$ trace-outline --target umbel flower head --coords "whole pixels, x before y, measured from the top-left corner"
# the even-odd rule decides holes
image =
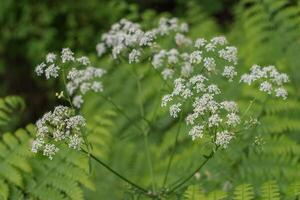
[[[174,80],[174,88],[171,94],[165,95],[162,100],[162,106],[164,107],[173,102],[169,107],[170,115],[175,118],[178,117],[183,105],[191,104],[192,110],[187,114],[186,121],[186,125],[191,127],[189,134],[193,140],[204,137],[205,132],[212,136],[217,135],[217,136],[214,142],[220,146],[226,148],[231,139],[233,138],[234,132],[241,121],[238,108],[237,103],[233,101],[219,101],[220,97],[222,94],[220,88],[215,84],[209,83],[209,79],[203,75],[199,74],[188,79],[184,78],[179,78]],[[226,140],[219,140],[218,134],[223,135],[226,133]]]
[[[250,73],[247,73],[241,76],[240,82],[243,82],[248,84],[249,85],[257,83],[259,83],[259,90],[266,93],[270,95],[275,94],[275,96],[281,98],[286,99],[287,97],[287,91],[283,88],[283,84],[289,82],[289,78],[287,74],[278,72],[278,71],[275,66],[268,66],[262,67],[258,65],[253,65],[250,70]]]
[[[162,18],[156,27],[146,31],[141,29],[140,25],[124,19],[112,26],[110,31],[102,35],[102,42],[98,44],[96,48],[99,56],[110,50],[113,58],[116,59],[120,57],[128,58],[128,63],[136,63],[141,61],[141,57],[147,56],[151,57],[151,62],[154,68],[161,71],[161,76],[165,79],[174,79],[179,76],[188,77],[202,68],[210,73],[214,73],[218,70],[223,70],[222,76],[232,81],[237,74],[234,67],[237,63],[237,48],[232,46],[227,46],[228,42],[224,36],[220,36],[214,37],[209,40],[203,38],[199,38],[194,41],[186,36],[185,33],[188,32],[188,25],[185,23],[180,23],[177,18]],[[157,41],[158,38],[164,36],[170,36],[174,35],[174,46],[177,48],[165,49],[161,48]],[[151,53],[147,55],[148,49]],[[222,63],[223,67],[220,66]]]
[[[141,25],[132,22],[126,19],[122,19],[117,23],[112,25],[110,31],[102,35],[101,41],[96,47],[97,52],[100,57],[109,50],[111,50],[112,58],[116,59],[123,55],[129,59],[129,63],[139,62],[142,55],[142,49],[148,47],[152,47],[156,44],[155,40],[157,37],[167,35],[171,33],[183,33],[188,31],[188,25],[185,23],[179,23],[179,20],[176,18],[166,19],[168,18],[161,18],[157,27],[154,28],[147,31],[142,30]]]
[[[40,151],[51,160],[53,157],[59,150],[57,146],[58,143],[61,142],[67,143],[70,148],[76,149],[80,149],[80,147],[84,141],[81,135],[82,128],[86,127],[85,119],[80,115],[75,115],[75,111],[69,107],[63,106],[57,106],[54,110],[43,115],[43,117],[36,122],[37,131],[36,138],[32,143],[32,152],[36,153]]]
[[[173,89],[167,94],[162,97],[161,107],[168,107],[170,116],[177,119],[184,111],[186,120],[186,125],[190,127],[188,134],[195,140],[206,136],[210,137],[212,142],[218,147],[227,148],[232,139],[235,138],[235,133],[245,128],[241,124],[247,124],[248,121],[242,118],[237,103],[233,100],[224,98],[223,89],[224,86],[233,83],[234,79],[238,74],[236,67],[238,63],[238,52],[237,48],[229,44],[225,36],[220,36],[214,37],[210,39],[200,38],[193,40],[185,35],[188,31],[188,24],[179,22],[176,18],[168,19],[164,18],[159,21],[158,26],[146,31],[141,29],[141,25],[129,21],[124,19],[112,26],[109,32],[104,34],[101,42],[97,46],[98,55],[102,55],[110,50],[114,60],[122,57],[128,60],[129,63],[136,63],[142,60],[147,60],[151,59],[151,64],[156,71],[159,71],[162,78],[173,83]],[[243,75],[240,82],[251,84],[254,82],[260,82],[260,90],[269,94],[274,93],[278,97],[286,98],[287,94],[282,85],[288,81],[287,75],[278,72],[274,66],[262,67],[255,65],[248,74]],[[169,36],[174,40],[173,47],[169,49],[165,49],[158,43],[161,36],[165,37]],[[218,81],[225,81],[220,84]],[[235,83],[234,87],[239,86]]]
[[[88,91],[101,92],[103,91],[102,81],[99,79],[105,74],[105,70],[98,68],[92,67],[89,58],[85,56],[79,57],[75,57],[73,52],[68,48],[63,48],[61,52],[60,57],[53,53],[47,53],[45,61],[38,65],[35,70],[36,74],[39,76],[45,75],[46,79],[55,78],[59,77],[60,75],[64,77],[61,78],[66,81],[66,90],[70,100],[76,108],[80,108],[84,102],[83,97]]]

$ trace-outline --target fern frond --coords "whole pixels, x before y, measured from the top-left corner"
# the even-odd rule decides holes
[[[262,187],[261,188],[261,192],[262,200],[278,200],[280,199],[280,195],[278,186],[275,181],[270,181],[265,183],[264,183]]]
[[[7,184],[4,184],[6,183],[2,180],[0,180],[0,199],[3,200],[7,200],[9,196],[9,188]]]
[[[197,185],[190,185],[186,190],[183,195],[184,197],[184,199],[189,200],[195,200],[204,199],[205,197],[203,192],[201,188]]]
[[[253,188],[250,184],[243,184],[238,186],[237,186],[234,191],[234,194],[233,199],[236,200],[249,200],[254,199],[254,195]]]
[[[215,190],[217,191],[213,191],[209,193],[205,200],[222,200],[227,198],[227,193],[221,190]]]
[[[292,183],[291,183],[288,188],[287,195],[288,198],[292,199],[296,199],[300,197],[300,181],[296,181]]]
[[[0,98],[0,131],[2,131],[3,132],[12,130],[18,124],[20,115],[24,110],[25,108],[25,103],[23,99],[21,97],[17,96],[8,96],[4,98]]]
[[[35,129],[33,125],[29,125],[24,129],[19,129],[13,134],[9,133],[5,133],[2,137],[0,144],[0,197],[3,196],[3,199],[23,199],[24,195],[30,199],[48,200],[56,199],[61,200],[66,199],[83,200],[83,191],[81,186],[93,189],[94,185],[89,178],[88,173],[88,165],[87,158],[77,152],[70,150],[60,151],[55,159],[51,161],[42,157],[38,159],[29,151],[29,146],[32,134],[35,134]],[[60,149],[67,148],[62,146]]]

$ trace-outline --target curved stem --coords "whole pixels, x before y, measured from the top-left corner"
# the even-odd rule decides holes
[[[182,118],[183,113],[183,111],[180,116],[179,125],[176,133],[174,145],[172,149],[171,156],[170,156],[166,172],[163,183],[163,187],[165,187],[167,180],[168,176],[172,163],[173,159],[175,154],[176,146],[178,142],[179,135],[181,127],[181,124],[183,117]]]
[[[181,181],[180,182],[178,181],[175,182],[175,186],[172,187],[167,193],[167,194],[171,194],[172,193],[177,189],[179,188],[191,179],[195,174],[196,173],[213,157],[217,149],[216,150],[212,150],[212,152],[207,156],[205,156],[205,160],[191,173],[185,178]],[[177,185],[176,182],[179,182]]]
[[[113,169],[108,165],[92,154],[83,149],[81,149],[82,152],[86,154],[93,159],[98,163],[111,172],[118,177],[132,186],[142,192],[146,194],[147,195],[148,195],[148,191],[142,187],[134,183],[119,173]]]

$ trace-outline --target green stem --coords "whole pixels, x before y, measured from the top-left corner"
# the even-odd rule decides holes
[[[127,121],[134,125],[135,128],[142,133],[143,132],[144,132],[142,128],[137,125],[132,120],[114,101],[112,101],[111,98],[104,96],[106,95],[101,95],[105,100],[114,106],[114,107],[117,111],[119,113],[127,119]]]
[[[144,137],[144,142],[146,154],[148,164],[149,168],[152,181],[151,180],[152,184],[152,189],[155,194],[156,191],[155,182],[155,178],[154,174],[153,165],[151,158],[150,152],[149,149],[148,141],[147,132],[145,132]]]
[[[75,110],[73,104],[71,100],[71,98],[67,90],[67,86],[66,79],[65,71],[63,68],[62,73],[64,74],[62,74],[64,86],[65,86],[65,90],[66,98],[72,108]]]
[[[176,181],[174,185],[167,193],[167,194],[171,194],[172,193],[183,185],[187,182],[202,168],[214,155],[217,150],[216,148],[216,150],[212,150],[212,152],[207,156],[205,156],[205,160],[191,173],[185,178],[181,181]],[[176,184],[177,183],[179,184]]]
[[[183,118],[183,112],[181,112],[179,123],[179,124],[176,134],[174,145],[172,149],[171,156],[170,156],[166,172],[163,183],[163,187],[165,187],[169,173],[172,163],[175,153],[176,147],[178,143],[178,140],[181,127],[181,123]]]
[[[150,153],[148,141],[148,131],[144,131],[144,135],[143,133],[144,139],[144,143],[146,154],[148,165],[152,181],[151,180],[152,187],[152,189],[155,195],[156,192],[155,181],[155,179],[153,167],[153,165]],[[140,79],[138,76],[138,74],[134,67],[133,66],[134,77],[135,75],[137,85],[138,93],[138,97],[142,97],[141,96],[142,89]],[[143,103],[141,99],[139,99],[140,114],[143,119],[145,115],[144,111],[143,104]]]
[[[125,177],[113,169],[108,165],[92,154],[83,149],[81,149],[82,152],[86,154],[98,163],[111,172],[118,177],[132,186],[142,192],[146,195],[149,196],[148,191],[142,187],[136,184]]]

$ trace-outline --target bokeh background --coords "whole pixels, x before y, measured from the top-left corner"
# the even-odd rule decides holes
[[[141,23],[145,27],[153,26],[161,17],[177,17],[191,26],[189,36],[193,38],[202,37],[210,38],[219,35],[225,35],[231,44],[239,49],[239,59],[238,70],[242,72],[247,71],[252,64],[275,65],[282,71],[289,74],[291,81],[288,88],[290,98],[285,101],[270,101],[262,108],[260,94],[248,88],[237,90],[233,87],[227,89],[226,96],[239,97],[239,104],[243,107],[254,96],[258,96],[258,106],[254,108],[254,113],[262,112],[262,126],[246,133],[227,150],[216,156],[193,181],[172,199],[183,199],[190,194],[200,195],[202,199],[240,199],[239,195],[245,192],[247,199],[299,199],[300,191],[300,72],[300,0],[294,0],[119,0],[88,0],[84,1],[58,0],[45,1],[29,0],[0,0],[0,97],[19,95],[24,101],[14,100],[22,112],[11,110],[13,122],[6,126],[2,126],[7,114],[0,100],[0,122],[1,142],[7,146],[8,138],[3,136],[5,132],[10,131],[13,138],[18,136],[18,130],[34,122],[46,111],[51,110],[59,102],[54,95],[61,87],[60,81],[45,81],[37,77],[34,73],[35,66],[40,63],[48,52],[59,52],[64,47],[69,47],[78,54],[89,56],[95,65],[107,69],[109,77],[104,80],[105,93],[121,106],[135,121],[130,123],[116,114],[111,105],[95,95],[89,95],[86,100],[88,104],[82,110],[94,131],[89,138],[95,143],[94,153],[135,181],[143,185],[149,185],[150,179],[141,145],[141,141],[132,125],[136,123],[143,124],[138,114],[137,102],[142,99],[149,118],[153,115],[152,110],[160,99],[159,81],[150,75],[143,76],[143,96],[137,96],[135,89],[135,82],[124,69],[129,64],[113,62],[109,55],[101,59],[97,57],[95,46],[100,40],[101,34],[107,31],[112,24],[123,18]],[[89,167],[87,160],[72,154],[62,155],[51,163],[42,158],[37,162],[30,153],[23,164],[21,157],[16,156],[16,162],[23,165],[20,169],[4,158],[8,155],[15,155],[8,151],[3,155],[0,147],[1,162],[7,164],[0,164],[0,197],[13,194],[16,200],[28,197],[35,199],[80,199],[144,199],[139,197],[118,179],[94,163]],[[154,120],[153,131],[149,139],[157,176],[157,183],[161,181],[173,143],[177,126],[176,121],[170,119],[166,111],[162,111]],[[197,165],[200,153],[204,151],[200,142],[195,144],[184,134],[180,138],[174,161],[174,165],[170,175],[170,181],[188,172]],[[253,147],[253,141],[257,135],[265,141],[263,147]],[[28,143],[20,141],[19,148],[28,150]],[[150,64],[142,63],[139,69],[141,73]],[[49,168],[53,171],[55,181],[49,178]],[[70,178],[71,188],[62,188]],[[76,176],[82,168],[84,172]],[[6,173],[15,175],[10,178]]]
[[[13,95],[20,95],[26,98],[27,102],[31,102],[27,115],[24,124],[36,118],[46,109],[52,106],[54,102],[48,95],[52,88],[54,83],[50,85],[46,85],[36,79],[33,73],[33,69],[41,60],[46,53],[52,51],[57,51],[63,47],[67,46],[74,50],[84,52],[84,54],[95,54],[95,46],[100,39],[103,32],[107,31],[112,24],[123,18],[127,18],[136,21],[141,21],[145,17],[155,16],[162,13],[169,15],[185,18],[190,15],[190,20],[194,20],[206,14],[210,15],[216,26],[223,30],[227,30],[233,24],[234,6],[239,2],[236,0],[214,1],[207,0],[199,1],[194,1],[194,5],[199,6],[199,13],[195,12],[195,17],[190,13],[189,8],[192,1],[176,0],[166,0],[126,1],[122,0],[118,1],[95,0],[81,1],[46,1],[22,0],[18,1],[8,0],[2,0],[0,8],[0,23],[1,27],[0,38],[0,77],[1,83],[0,96]]]

